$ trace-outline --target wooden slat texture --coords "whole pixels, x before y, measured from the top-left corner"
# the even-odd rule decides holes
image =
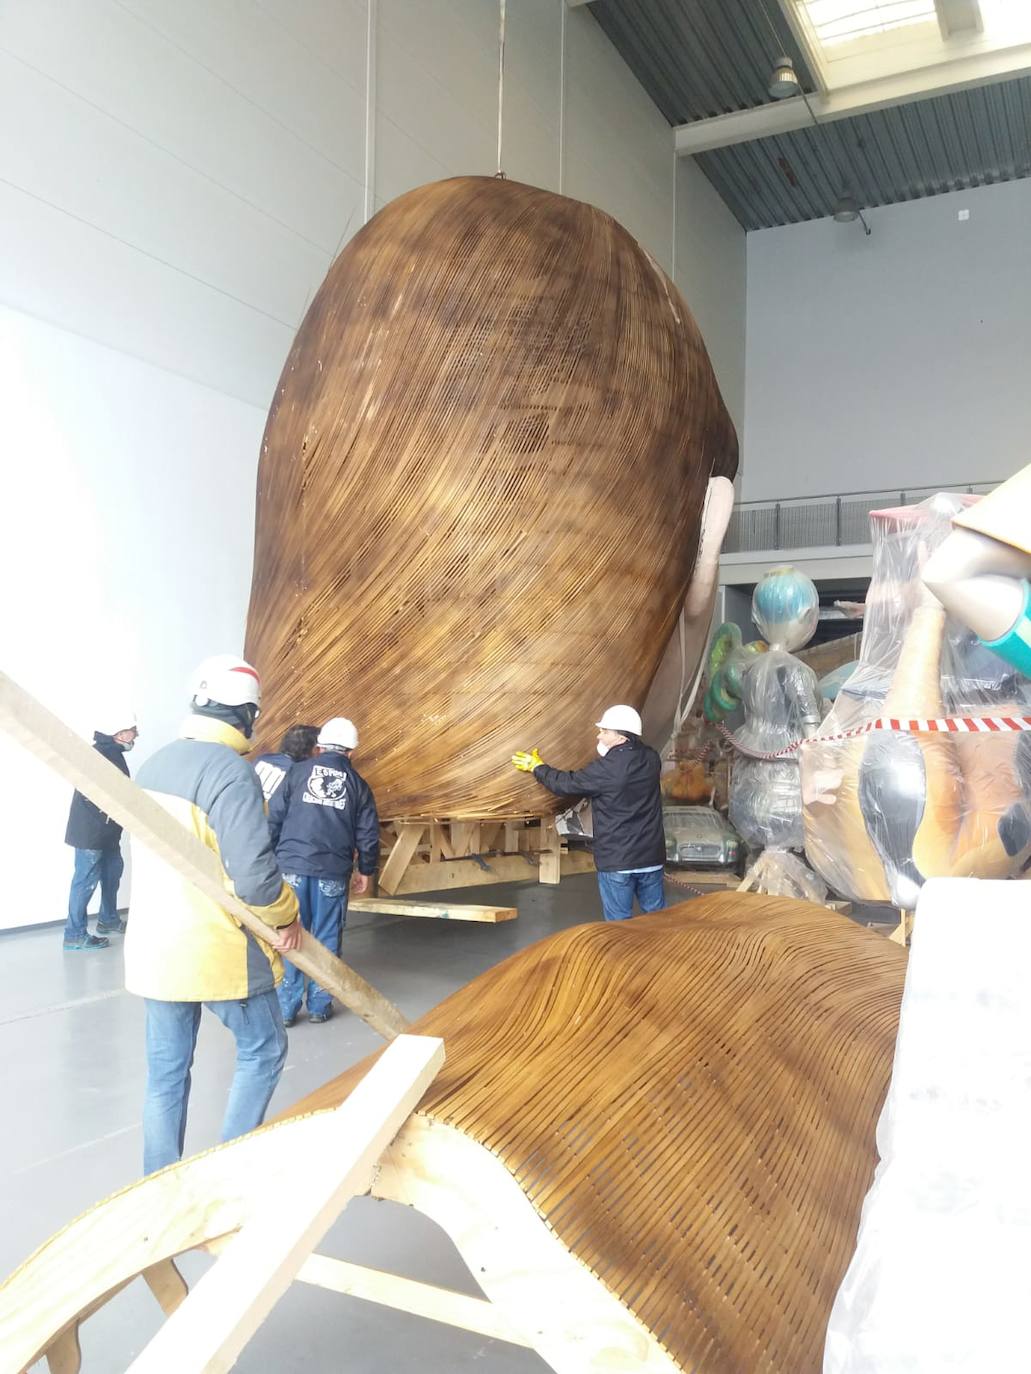
[[[632,922],[579,926],[533,946],[486,973],[421,1019],[413,1030],[446,1037],[449,1060],[419,1108],[422,1115],[460,1130],[503,1162],[555,1234],[645,1325],[683,1370],[698,1374],[804,1374],[819,1370],[831,1302],[854,1246],[859,1211],[875,1166],[874,1129],[890,1076],[905,965],[905,953],[835,912],[789,899],[727,893],[704,897]],[[298,1104],[298,1111],[333,1104],[344,1095],[365,1064]]]
[[[266,685],[258,746],[275,745],[290,723],[349,713],[362,731],[358,761],[385,817],[485,819],[550,814],[565,804],[507,764],[514,749],[537,745],[546,759],[569,767],[587,762],[593,750],[592,721],[613,700],[641,705],[681,610],[692,576],[707,480],[736,471],[738,445],[698,329],[676,287],[623,228],[597,208],[508,180],[467,176],[423,186],[391,202],[343,249],[311,305],[283,370],[265,431],[258,482],[255,558],[246,650]]]

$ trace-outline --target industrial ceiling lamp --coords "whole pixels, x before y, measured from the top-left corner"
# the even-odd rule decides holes
[[[839,223],[850,223],[859,220],[864,230],[865,235],[869,236],[871,231],[855,198],[847,194],[841,194],[835,203],[832,211],[833,219]]]
[[[786,56],[776,58],[768,86],[768,93],[775,99],[783,99],[801,94],[801,87],[793,66],[792,60]]]

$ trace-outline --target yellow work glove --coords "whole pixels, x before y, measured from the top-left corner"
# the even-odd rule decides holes
[[[535,768],[541,765],[543,762],[535,746],[531,751],[521,751],[514,754],[511,760],[514,767],[523,772],[532,773]]]

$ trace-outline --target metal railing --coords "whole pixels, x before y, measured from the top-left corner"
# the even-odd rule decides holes
[[[734,507],[723,546],[723,553],[737,553],[870,544],[869,518],[872,511],[919,503],[939,491],[984,494],[998,485],[997,481],[961,484],[943,484],[889,491],[882,490],[793,498],[777,501],[740,502]]]

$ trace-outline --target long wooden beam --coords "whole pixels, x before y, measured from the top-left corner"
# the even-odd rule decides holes
[[[396,1038],[339,1108],[327,1115],[284,1194],[272,1192],[190,1294],[130,1367],[133,1374],[166,1374],[170,1371],[203,1371],[207,1374],[223,1374],[234,1366],[237,1357],[350,1198],[369,1189],[377,1161],[412,1112],[445,1060],[442,1039],[406,1035]]]
[[[374,914],[432,918],[436,919],[496,923],[517,919],[518,908],[458,903],[444,905],[390,898],[351,898],[348,903],[348,913],[355,911]]]
[[[224,886],[223,871],[217,856],[172,817],[161,806],[7,675],[0,671],[0,728],[94,803],[171,866],[182,877],[229,912],[241,925],[267,942],[279,938],[252,910]],[[402,1014],[385,996],[305,931],[300,948],[285,956],[388,1040],[404,1031],[408,1023]]]
[[[398,1310],[495,1339],[530,1348],[532,1344],[512,1323],[502,1309],[487,1301],[369,1267],[314,1253],[304,1263],[296,1276],[299,1281]]]

